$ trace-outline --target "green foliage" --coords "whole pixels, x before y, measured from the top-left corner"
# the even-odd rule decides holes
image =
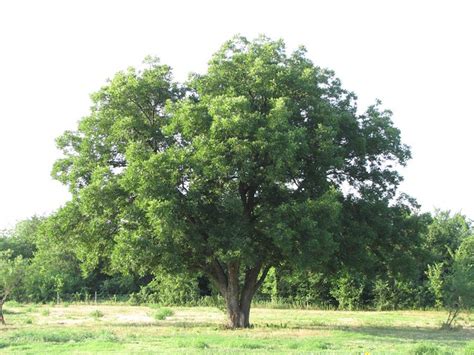
[[[450,292],[451,303],[455,300],[458,302],[460,307],[466,309],[474,308],[474,236],[471,237],[464,239],[459,248],[456,252],[454,257],[453,270],[450,282],[451,287]]]
[[[310,271],[279,269],[277,273],[277,288],[279,303],[289,305],[291,304],[300,307],[311,305],[326,308],[330,305],[332,298],[329,294],[330,283],[328,279],[321,273]]]
[[[447,279],[448,288],[447,293],[447,306],[449,310],[449,314],[444,326],[451,328],[453,323],[455,322],[461,310],[474,308],[474,236],[465,238],[454,255],[454,259],[451,273]]]
[[[348,271],[344,272],[335,280],[330,292],[333,297],[337,300],[338,304],[338,309],[347,310],[354,310],[360,308],[362,305],[362,294],[364,290],[366,280],[364,276],[359,274],[350,274]]]
[[[393,300],[393,291],[390,285],[388,280],[384,280],[380,278],[377,278],[374,284],[373,290],[374,296],[374,305],[376,309],[380,311],[394,309]]]
[[[444,304],[445,292],[444,265],[441,261],[440,263],[436,263],[432,265],[428,265],[428,268],[426,273],[429,281],[429,286],[435,298],[435,306],[438,308],[442,308]]]
[[[65,245],[61,245],[49,239],[39,242],[39,249],[31,263],[30,269],[27,277],[25,281],[26,298],[33,301],[45,301],[55,299],[58,294],[62,297],[64,293],[71,293],[75,290],[80,289],[84,282],[81,276],[80,263],[71,253],[70,249]]]
[[[272,301],[273,302],[277,302],[279,298],[278,286],[277,273],[276,269],[273,266],[269,271],[266,278],[263,283],[260,289],[258,295],[259,293],[260,298],[268,300],[268,299]]]
[[[5,250],[11,250],[13,257],[20,256],[26,259],[31,259],[36,251],[36,246],[37,234],[40,227],[44,220],[44,218],[34,216],[34,217],[18,222],[12,230],[0,233],[0,251]]]
[[[452,217],[450,211],[443,211],[437,210],[429,227],[425,239],[425,248],[430,251],[431,256],[434,262],[440,262],[452,260],[451,253],[457,250],[464,239],[472,234],[471,223],[466,217],[459,213],[455,213]]]
[[[158,273],[153,280],[145,286],[141,287],[139,292],[131,294],[129,301],[132,304],[149,304],[151,303],[167,305],[176,305],[189,304],[197,301],[200,296],[200,291],[198,287],[197,279],[195,275],[182,274],[174,275],[163,273]]]
[[[12,257],[12,251],[8,250],[4,251],[0,251],[0,301],[2,305],[6,300],[17,288],[21,286],[21,283],[27,271],[28,264],[26,260],[21,256]]]
[[[463,241],[468,239],[464,228],[448,228],[442,225],[459,226],[468,225],[464,217],[457,215],[450,217],[449,213],[437,211],[435,218],[417,214],[400,207],[385,208],[383,204],[376,207],[377,214],[370,213],[372,204],[360,201],[343,210],[345,214],[352,210],[353,221],[345,238],[340,240],[339,250],[350,247],[357,253],[358,262],[338,251],[339,260],[351,265],[355,274],[363,273],[367,279],[358,307],[372,306],[379,310],[406,309],[447,306],[451,311],[449,318],[458,313],[453,305],[459,304],[459,299],[452,296],[455,283],[458,290],[469,285],[469,277],[458,271],[453,279],[455,254],[450,252],[442,262],[435,262],[438,252],[429,250],[426,240],[429,230],[446,230],[451,230],[451,237]],[[36,250],[22,280],[9,295],[9,299],[43,301],[55,300],[58,291],[62,300],[90,302],[96,290],[100,299],[109,298],[117,300],[117,294],[126,299],[130,296],[130,302],[137,304],[154,303],[176,305],[223,305],[215,296],[202,298],[208,292],[197,283],[195,278],[182,275],[172,276],[160,271],[157,278],[147,286],[149,278],[145,278],[141,282],[135,275],[104,275],[98,267],[86,276],[81,273],[81,263],[76,254],[68,245],[61,231],[58,219],[52,217],[40,223],[33,218],[20,223],[3,237],[9,242],[0,245],[25,245],[11,240],[29,240],[32,244],[30,250]],[[287,267],[271,268],[257,296],[259,304],[269,307],[319,307],[324,309],[336,307],[337,301],[331,293],[337,280],[337,274],[319,264],[314,271],[293,269]],[[18,246],[9,256],[30,255]],[[394,248],[393,252],[376,241],[383,242],[382,235],[389,245]],[[363,242],[371,246],[368,253],[361,253]],[[403,260],[404,267],[395,264],[397,260]],[[359,247],[347,242],[359,241]],[[399,250],[405,252],[402,259]],[[333,268],[339,263],[335,259]]]
[[[207,275],[223,295],[235,289],[252,296],[271,266],[289,263],[295,268],[304,267],[316,272],[326,271],[330,265],[349,263],[357,257],[342,254],[344,250],[365,254],[369,242],[374,253],[380,248],[387,256],[390,242],[403,247],[408,237],[397,238],[397,228],[388,229],[390,241],[379,241],[387,230],[384,223],[407,210],[406,202],[398,202],[393,215],[389,206],[401,178],[396,169],[410,158],[409,148],[401,142],[400,131],[393,126],[390,111],[382,109],[379,102],[358,114],[355,95],[344,89],[332,71],[315,66],[306,56],[304,47],[288,55],[283,41],[274,41],[262,36],[252,41],[237,36],[225,43],[211,59],[206,73],[194,76],[183,86],[173,82],[170,67],[148,58],[144,70],[129,69],[118,74],[98,92],[92,95],[93,105],[90,115],[80,121],[77,131],[64,133],[56,142],[65,156],[54,164],[53,176],[69,187],[74,198],[51,219],[50,232],[66,239],[87,273],[97,268],[145,274],[161,269],[177,273],[200,271]],[[341,281],[342,291],[335,291],[345,306],[355,306],[359,286]],[[367,220],[379,222],[376,229],[362,222],[357,232],[352,230],[353,213],[368,215]],[[184,296],[162,296],[168,301]],[[384,210],[382,219],[373,210]],[[405,256],[399,248],[399,253],[390,260]]]
[[[371,291],[373,296],[373,305],[375,309],[380,310],[413,309],[419,309],[428,306],[426,294],[427,293],[425,285],[416,283],[415,281],[409,280],[399,279],[392,277],[386,277],[377,276]]]
[[[8,298],[19,288],[27,270],[28,264],[26,260],[21,256],[12,257],[12,250],[6,250],[4,251],[0,251],[0,323],[4,325],[6,324],[4,319],[3,306]]]

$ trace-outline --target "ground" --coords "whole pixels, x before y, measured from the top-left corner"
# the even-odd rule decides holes
[[[290,353],[371,354],[391,353],[396,354],[474,354],[474,315],[463,315],[459,324],[463,327],[456,330],[441,330],[440,325],[447,315],[444,311],[355,312],[287,309],[252,308],[251,315],[252,329],[232,330],[224,328],[225,315],[218,308],[204,307],[174,307],[170,308],[104,304],[25,305],[10,303],[5,306],[6,327],[0,326],[0,353],[107,353],[277,353],[286,354]]]

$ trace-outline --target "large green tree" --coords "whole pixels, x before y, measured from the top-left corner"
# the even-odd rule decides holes
[[[230,327],[248,327],[251,299],[272,267],[288,260],[295,266],[316,266],[325,264],[337,249],[345,199],[388,202],[394,197],[400,178],[396,168],[410,157],[409,149],[401,143],[399,130],[393,126],[390,111],[381,110],[378,103],[362,113],[358,112],[355,95],[344,89],[332,71],[315,66],[307,57],[303,47],[288,55],[283,42],[261,37],[253,41],[239,36],[225,43],[211,59],[206,73],[192,76],[185,87],[172,82],[170,67],[149,59],[143,71],[132,69],[119,73],[92,97],[94,104],[90,115],[81,120],[77,132],[67,132],[57,141],[65,157],[55,163],[53,175],[71,188],[73,199],[59,212],[63,217],[56,220],[56,228],[68,236],[86,265],[107,264],[110,268],[131,269],[144,273],[164,267],[172,271],[198,271],[206,274],[225,299]]]

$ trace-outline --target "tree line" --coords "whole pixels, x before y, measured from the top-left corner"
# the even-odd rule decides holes
[[[390,244],[390,248],[373,250],[354,261],[354,256],[350,257],[351,262],[340,268],[334,268],[330,262],[325,267],[303,270],[288,264],[272,268],[256,297],[258,301],[290,306],[333,308],[349,310],[368,309],[385,310],[451,308],[460,296],[467,300],[466,306],[472,306],[469,294],[462,294],[472,292],[472,265],[474,257],[474,232],[470,220],[458,213],[452,215],[447,211],[437,211],[432,215],[428,213],[419,214],[405,211],[401,216],[385,216],[384,225],[389,221],[394,234],[407,236],[403,243]],[[92,301],[96,292],[100,300],[126,301],[133,304],[150,303],[159,303],[171,305],[216,304],[218,292],[202,274],[170,274],[163,270],[148,274],[124,274],[98,267],[91,270],[85,268],[82,261],[67,242],[67,238],[52,238],[49,233],[50,221],[46,218],[34,217],[20,222],[11,230],[3,231],[0,236],[0,246],[2,291],[8,284],[12,285],[8,295],[10,299],[25,302],[85,301]],[[386,230],[377,236],[382,247],[386,242]],[[357,241],[366,245],[367,241]]]

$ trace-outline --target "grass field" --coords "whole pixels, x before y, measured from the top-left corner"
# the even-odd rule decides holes
[[[252,329],[232,330],[224,328],[225,315],[217,308],[191,307],[166,308],[119,305],[23,305],[11,303],[5,306],[7,326],[0,326],[0,353],[125,353],[280,353],[317,354],[321,353],[338,354],[359,354],[363,353],[378,354],[474,354],[474,315],[464,315],[461,321],[462,329],[452,330],[439,330],[440,325],[446,316],[446,312],[425,311],[369,312],[355,312],[253,308],[251,315]]]

